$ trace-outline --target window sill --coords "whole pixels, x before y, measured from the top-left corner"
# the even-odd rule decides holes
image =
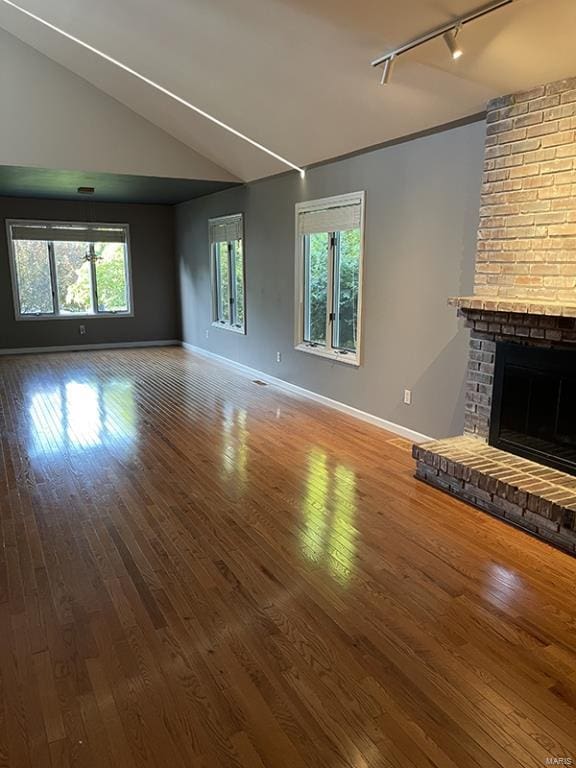
[[[332,360],[334,362],[341,363],[356,367],[360,366],[359,358],[357,353],[352,354],[352,353],[343,354],[339,352],[327,350],[320,347],[312,346],[306,343],[300,343],[295,346],[295,350]]]
[[[72,314],[52,315],[48,314],[30,315],[16,315],[16,321],[22,321],[26,322],[33,321],[59,321],[82,320],[93,320],[117,318],[134,318],[134,312],[119,312],[115,313],[113,312],[105,313],[104,312],[91,314]]]
[[[211,322],[212,327],[224,330],[243,335],[246,335],[245,327],[238,327],[223,323],[220,323],[216,321]]]

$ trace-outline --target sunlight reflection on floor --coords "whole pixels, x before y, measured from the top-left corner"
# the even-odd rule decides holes
[[[67,451],[75,452],[102,447],[131,444],[136,436],[136,409],[133,383],[125,380],[114,380],[107,382],[90,382],[74,380],[30,394],[28,411],[29,415],[30,456],[49,455]]]
[[[316,562],[325,564],[337,580],[343,583],[349,580],[354,566],[357,533],[354,522],[357,509],[356,502],[356,477],[352,470],[340,464],[331,469],[326,454],[318,449],[312,449],[309,458],[306,485],[306,493],[303,504],[304,524],[301,536],[302,550],[307,558]]]

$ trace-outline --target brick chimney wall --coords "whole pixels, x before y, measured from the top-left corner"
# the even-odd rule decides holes
[[[488,105],[485,165],[475,282],[475,295],[506,299],[516,298],[555,302],[576,301],[576,77],[521,93],[495,99]]]
[[[565,550],[576,555],[576,505],[574,501],[574,477],[483,444],[490,439],[497,360],[501,343],[548,348],[572,349],[576,360],[576,77],[493,100],[488,106],[486,147],[474,295],[449,298],[450,305],[457,307],[471,331],[466,388],[464,438],[436,441],[414,448],[418,477],[520,527]],[[492,473],[492,459],[502,462]],[[530,476],[524,486],[524,471]]]

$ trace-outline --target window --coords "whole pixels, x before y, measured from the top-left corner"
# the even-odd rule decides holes
[[[21,221],[9,221],[7,225],[10,250],[16,319],[35,319],[74,318],[92,316],[131,315],[132,310],[128,244],[128,226],[115,224],[61,223]]]
[[[360,362],[361,300],[363,244],[363,224],[364,192],[297,204],[296,209],[296,349],[356,365]]]
[[[231,215],[209,220],[209,230],[211,257],[212,283],[213,325],[245,334],[245,300],[243,232],[243,214]]]

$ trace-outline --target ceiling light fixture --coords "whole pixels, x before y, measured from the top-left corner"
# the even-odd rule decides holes
[[[39,23],[107,61],[196,113],[258,149],[273,158],[287,166],[299,172],[300,176],[304,178],[305,170],[278,154],[200,108],[182,98],[168,89],[107,54],[62,29],[43,18],[19,5],[11,0],[0,0],[0,1]]]
[[[380,83],[381,85],[385,85],[389,83],[392,73],[395,61],[395,56],[392,56],[385,61],[383,69],[382,76]]]
[[[460,25],[454,29],[444,33],[443,37],[448,48],[451,54],[453,60],[457,60],[463,55],[463,51],[461,47],[457,41],[458,34],[460,30]]]
[[[493,1],[455,20],[433,30],[426,34],[412,40],[399,47],[380,56],[371,62],[372,67],[385,66],[380,84],[387,84],[390,79],[392,62],[399,56],[425,44],[439,37],[443,37],[450,50],[453,59],[456,60],[462,56],[463,51],[456,41],[457,36],[462,27],[501,8],[514,2],[514,0],[493,0]]]

